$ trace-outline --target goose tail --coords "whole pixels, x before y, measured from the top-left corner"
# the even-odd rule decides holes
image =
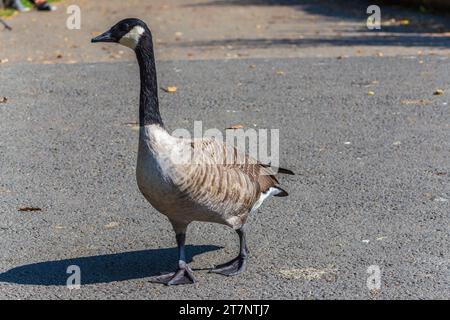
[[[287,197],[289,195],[287,191],[278,186],[273,187],[279,191],[273,195],[276,197]]]
[[[283,174],[291,175],[295,175],[295,173],[291,170],[283,168],[279,167],[281,168],[278,168],[278,173]]]
[[[271,169],[276,170],[276,173],[274,174],[280,174],[295,175],[295,173],[291,170],[280,167],[274,167]],[[271,168],[271,164],[270,163],[268,164],[260,164],[262,167],[267,168]]]

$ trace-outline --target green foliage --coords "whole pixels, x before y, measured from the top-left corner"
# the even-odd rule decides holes
[[[16,14],[16,10],[9,8],[5,8],[7,9],[0,9],[0,17],[10,17]],[[26,0],[22,0],[22,4],[26,7],[31,8],[33,7],[33,5],[30,1]],[[48,3],[54,3],[59,2],[62,0],[47,0]]]

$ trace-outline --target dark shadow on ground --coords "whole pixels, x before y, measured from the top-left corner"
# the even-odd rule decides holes
[[[366,21],[368,16],[366,12],[368,6],[375,4],[379,5],[381,9],[381,15],[383,23],[383,32],[406,33],[441,33],[450,31],[450,22],[449,15],[439,15],[421,12],[418,8],[412,9],[402,6],[384,3],[365,0],[265,0],[214,0],[192,5],[195,6],[288,6],[293,7],[311,14],[328,17],[338,20],[360,21],[362,31],[368,31],[364,26],[364,21]],[[412,23],[408,25],[388,25],[389,19],[409,19]]]
[[[67,278],[71,275],[67,273],[67,268],[72,265],[80,266],[81,274],[81,285],[87,284],[106,283],[134,279],[138,279],[158,275],[162,272],[174,271],[176,266],[177,252],[177,248],[167,248],[163,249],[154,249],[113,254],[78,258],[55,261],[40,262],[17,267],[0,274],[0,282],[4,282],[27,285],[66,286]],[[194,256],[207,252],[221,249],[221,247],[208,245],[193,246],[189,244],[186,248],[187,261],[191,262]]]
[[[284,38],[278,39],[257,38],[247,39],[230,39],[203,41],[181,42],[175,45],[179,47],[203,47],[226,46],[231,46],[237,50],[256,48],[261,49],[275,47],[296,47],[300,48],[307,47],[332,46],[392,46],[415,47],[425,47],[446,48],[450,47],[450,37],[431,37],[419,35],[408,35],[396,36],[388,35],[386,36],[360,36],[320,37],[297,39]]]

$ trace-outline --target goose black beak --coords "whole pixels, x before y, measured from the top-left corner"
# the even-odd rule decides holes
[[[91,39],[91,43],[104,42],[116,42],[116,40],[112,35],[111,31],[108,31],[96,37]]]

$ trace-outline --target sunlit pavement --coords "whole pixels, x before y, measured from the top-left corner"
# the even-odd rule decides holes
[[[449,156],[449,59],[439,57],[368,57],[364,58],[215,60],[159,62],[158,67],[160,87],[177,86],[177,93],[160,92],[162,114],[169,129],[193,128],[193,120],[202,120],[204,128],[224,128],[237,124],[250,128],[279,128],[281,164],[294,170],[298,175],[281,177],[282,183],[291,194],[288,198],[272,200],[250,219],[249,242],[251,258],[247,271],[241,276],[229,278],[207,273],[207,269],[229,260],[237,253],[237,239],[232,231],[219,225],[193,224],[188,233],[189,254],[199,282],[194,285],[168,288],[148,283],[148,277],[174,268],[176,263],[175,241],[168,222],[145,201],[137,189],[134,174],[137,146],[138,71],[135,62],[58,65],[3,65],[0,74],[1,94],[9,99],[0,105],[0,298],[156,298],[237,298],[449,298],[448,277],[449,268],[448,207],[450,192],[448,180]],[[70,291],[66,286],[69,265],[80,266],[82,289]],[[367,283],[371,266],[380,267],[381,290],[369,290]],[[28,207],[41,211],[18,211]],[[437,89],[443,89],[443,95],[434,95]]]

